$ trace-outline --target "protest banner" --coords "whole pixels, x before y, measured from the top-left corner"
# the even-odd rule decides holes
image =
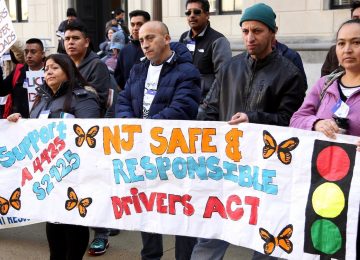
[[[17,38],[11,19],[9,12],[7,8],[4,0],[0,0],[0,57],[16,42]]]
[[[34,103],[35,99],[37,93],[36,88],[41,86],[44,82],[44,71],[42,70],[38,71],[26,71],[26,79],[24,82],[24,88],[26,88],[28,93],[29,110],[30,112]]]
[[[317,259],[321,255],[337,259],[356,259],[356,245],[360,192],[359,156],[354,144],[358,137],[338,135],[336,140],[327,139],[322,133],[258,124],[243,124],[231,126],[224,122],[179,121],[128,119],[21,119],[17,124],[0,120],[0,212],[4,218],[8,215],[19,218],[93,226],[219,239],[225,240],[233,244],[247,247],[272,256],[291,259]]]

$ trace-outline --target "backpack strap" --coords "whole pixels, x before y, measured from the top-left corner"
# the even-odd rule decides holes
[[[4,107],[3,118],[5,118],[6,119],[10,114],[12,107],[13,102],[11,93],[9,94],[7,98],[7,99],[6,103]],[[21,74],[21,70],[24,66],[24,64],[20,64],[20,63],[16,65],[13,76],[12,81],[12,87],[15,88],[17,82]]]
[[[319,103],[318,107],[319,107],[325,95],[327,89],[331,86],[334,81],[338,80],[341,76],[345,74],[345,72],[342,68],[334,71],[330,74],[326,76],[326,81],[325,79],[324,85],[322,89],[320,94]]]

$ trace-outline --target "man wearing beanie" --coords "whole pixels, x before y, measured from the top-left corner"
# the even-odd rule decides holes
[[[246,51],[234,57],[228,62],[222,66],[214,83],[205,112],[205,120],[226,121],[233,125],[241,123],[251,123],[288,126],[291,116],[301,105],[305,96],[306,84],[302,73],[291,61],[281,55],[273,46],[277,29],[275,20],[276,16],[271,7],[262,3],[258,3],[246,9],[241,17],[240,26]],[[194,248],[191,259],[223,259],[229,243],[221,240],[200,238]],[[274,257],[268,256],[255,252],[253,259],[274,259]]]

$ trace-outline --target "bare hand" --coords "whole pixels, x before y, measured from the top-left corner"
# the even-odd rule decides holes
[[[358,139],[356,143],[357,147],[357,151],[360,152],[360,139]]]
[[[21,118],[21,114],[19,113],[14,113],[10,115],[7,117],[8,122],[9,121],[12,122],[16,122]]]
[[[314,130],[317,131],[324,133],[327,137],[334,139],[336,139],[336,133],[339,133],[339,128],[333,119],[324,119],[316,122],[314,126]]]
[[[248,116],[244,113],[239,112],[232,116],[232,117],[230,121],[228,121],[228,124],[233,125],[235,125],[241,123],[248,123],[249,121],[249,120]]]

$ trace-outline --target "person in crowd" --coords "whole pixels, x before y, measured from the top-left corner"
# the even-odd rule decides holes
[[[43,70],[45,53],[43,44],[41,40],[36,38],[31,38],[26,41],[24,52],[25,60],[25,64],[18,63],[15,68],[5,79],[3,83],[0,87],[0,97],[3,97],[1,105],[3,111],[2,118],[7,118],[7,116],[13,113],[19,113],[25,118],[29,118],[29,98],[27,88],[27,83],[26,72],[31,71],[39,71]]]
[[[273,48],[277,50],[281,55],[288,59],[299,69],[302,74],[305,81],[306,87],[307,89],[307,79],[303,64],[301,57],[298,52],[290,48],[286,45],[280,42],[275,39],[275,43],[273,44]]]
[[[336,139],[336,134],[344,134],[360,136],[360,40],[360,19],[356,18],[345,22],[341,25],[337,33],[336,40],[336,53],[341,69],[336,73],[320,78],[306,97],[301,107],[292,117],[290,123],[291,127],[322,132],[326,136],[332,139]],[[360,225],[358,225],[357,236],[357,255],[359,255],[360,241],[359,235]],[[360,153],[360,138],[356,141],[357,149]]]
[[[97,92],[99,96],[101,109],[102,109],[102,116],[104,115],[107,108],[107,104],[109,89],[112,83],[109,72],[106,65],[102,62],[96,53],[93,52],[90,47],[90,40],[87,29],[83,23],[76,21],[68,24],[65,29],[65,38],[64,40],[66,52],[74,62],[82,75],[89,84],[94,87]]]
[[[339,62],[337,58],[336,51],[336,45],[332,45],[334,46],[331,46],[327,54],[324,64],[322,65],[321,72],[321,76],[329,75],[332,72],[339,68]],[[360,1],[352,1],[351,4],[350,15],[351,13],[351,19],[356,19],[360,18]]]
[[[58,45],[57,52],[60,53],[66,53],[64,45],[64,35],[66,26],[70,23],[74,21],[78,20],[77,15],[77,14],[74,8],[68,8],[66,13],[67,19],[61,22],[56,33],[58,37],[60,37],[58,41]]]
[[[105,28],[114,27],[115,27],[119,30],[123,31],[126,40],[126,44],[128,42],[128,38],[130,34],[128,27],[125,24],[124,18],[125,16],[125,12],[123,9],[119,8],[116,9],[116,10],[112,12],[114,14],[114,18],[110,20],[106,23]]]
[[[24,64],[25,62],[24,49],[24,44],[22,41],[18,40],[10,47],[10,48],[8,52],[10,56],[10,60],[4,60],[3,63],[3,72],[5,77],[7,77],[15,68],[17,64]]]
[[[141,48],[139,40],[139,31],[141,26],[146,22],[150,21],[150,15],[148,12],[141,10],[134,10],[129,14],[130,20],[131,32],[130,41],[119,54],[116,67],[115,69],[114,76],[118,85],[120,89],[124,89],[125,84],[130,75],[130,71],[134,64],[139,63],[141,58],[145,56]]]
[[[100,115],[100,108],[96,91],[88,85],[79,72],[72,60],[66,54],[52,54],[45,60],[45,82],[40,88],[33,107],[30,114],[30,118],[98,118]],[[55,260],[78,260],[82,259],[87,247],[89,239],[89,231],[88,227],[69,224],[46,223],[46,233],[50,251],[50,259]],[[17,122],[22,115],[19,113],[15,113],[8,116],[8,120],[12,122]]]
[[[118,57],[121,51],[125,46],[125,38],[122,32],[118,31],[119,32],[114,33],[112,37],[110,45],[110,49],[112,52],[111,56],[106,59],[105,62],[110,72],[113,74],[116,67]]]
[[[66,26],[70,23],[78,19],[77,16],[77,14],[74,8],[68,8],[66,13],[67,19],[61,22],[58,28],[58,31],[64,33],[65,31]]]
[[[148,22],[141,26],[139,33],[139,39],[143,51],[146,57],[141,63],[135,64],[131,71],[124,90],[120,92],[118,98],[116,106],[116,118],[168,119],[181,120],[190,120],[196,118],[200,97],[200,73],[192,63],[191,54],[183,44],[174,42],[170,48],[170,37],[168,29],[164,23],[157,21]],[[160,234],[142,232],[143,248],[141,252],[142,259],[160,259],[163,254],[162,235]],[[176,236],[175,255],[176,259],[189,259],[193,246],[192,239],[188,237]]]
[[[110,55],[111,57],[112,52],[110,49],[110,45],[112,37],[113,34],[119,30],[115,27],[110,27],[106,29],[105,41],[99,44],[99,49],[100,51],[98,53],[99,57],[103,59],[105,56],[105,61]]]
[[[275,34],[277,29],[275,21],[276,16],[271,7],[262,3],[258,3],[244,10],[240,22],[243,39],[246,51],[234,57],[222,66],[215,80],[214,86],[205,111],[205,120],[226,121],[230,124],[249,123],[265,124],[283,126],[288,126],[292,115],[300,106],[305,95],[306,87],[305,81],[301,72],[290,60],[282,56],[277,50],[272,48],[275,38]],[[191,259],[223,259],[229,243],[221,240],[199,238],[193,250]],[[256,252],[252,259],[266,259],[271,258]]]
[[[90,45],[90,40],[87,29],[83,23],[76,21],[67,25],[65,29],[65,46],[66,52],[75,63],[81,74],[98,93],[101,111],[101,117],[105,116],[108,107],[109,99],[112,100],[112,97],[109,97],[109,93],[114,93],[109,89],[113,89],[116,87],[111,79],[110,73],[107,68],[106,64],[101,61],[97,54],[92,51]],[[98,227],[100,228],[94,228],[95,234],[95,238],[90,245],[89,254],[98,255],[105,253],[109,245],[108,238],[110,233],[110,229]]]
[[[203,110],[206,105],[204,100],[210,89],[218,73],[221,66],[232,57],[232,54],[229,42],[223,34],[213,29],[210,25],[209,17],[210,5],[208,0],[187,0],[185,7],[186,8],[185,15],[187,16],[187,20],[190,27],[190,30],[182,34],[179,41],[185,44],[193,56],[193,63],[199,70],[201,74],[201,89],[202,93],[201,100],[201,104],[199,108],[199,112],[198,119],[203,119]]]

